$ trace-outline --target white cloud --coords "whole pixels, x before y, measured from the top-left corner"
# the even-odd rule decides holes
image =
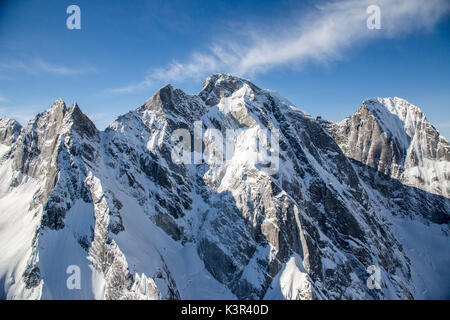
[[[130,93],[150,86],[155,82],[161,82],[180,81],[188,79],[198,79],[215,72],[226,72],[244,76],[248,74],[261,73],[278,66],[293,64],[298,65],[312,61],[325,62],[341,59],[347,50],[353,46],[361,44],[372,39],[383,38],[390,38],[420,30],[430,30],[444,16],[450,12],[450,0],[406,0],[402,1],[382,0],[345,0],[343,1],[330,1],[320,4],[313,10],[300,16],[294,21],[285,21],[283,29],[274,26],[271,33],[259,33],[254,30],[250,30],[246,33],[253,36],[249,39],[234,39],[230,41],[222,39],[209,45],[209,49],[204,52],[195,52],[190,55],[185,62],[174,61],[164,68],[158,68],[150,70],[142,81],[122,88],[110,89],[109,92],[122,93]],[[368,30],[366,22],[370,15],[366,12],[367,6],[377,4],[381,10],[381,30]]]
[[[109,117],[109,115],[104,113],[91,113],[87,115],[90,120],[94,122],[100,121],[104,120],[104,119]]]
[[[42,74],[52,74],[57,75],[70,76],[82,74],[95,71],[95,68],[89,67],[79,67],[56,65],[49,63],[45,61],[41,58],[36,58],[25,61],[19,61],[17,60],[0,63],[0,71],[4,72],[11,71],[20,71],[35,75]]]
[[[22,126],[26,126],[29,120],[33,119],[36,115],[40,109],[38,107],[32,106],[17,106],[13,107],[9,106],[0,106],[0,117],[5,116],[9,118],[17,120]]]
[[[104,90],[108,93],[129,93],[140,90],[141,89],[147,88],[151,86],[153,82],[151,78],[148,75],[145,79],[138,83],[129,85],[124,87],[116,88],[115,88]]]

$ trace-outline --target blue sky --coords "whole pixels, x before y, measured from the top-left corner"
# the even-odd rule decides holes
[[[22,124],[50,106],[59,97],[69,105],[76,101],[101,130],[119,115],[139,106],[161,86],[170,83],[192,94],[198,93],[205,78],[213,72],[226,72],[245,77],[262,87],[274,90],[311,115],[337,121],[352,114],[366,98],[377,96],[399,96],[420,107],[441,133],[450,139],[450,1],[443,0],[369,1],[364,0],[322,1],[203,1],[142,1],[95,1],[34,0],[30,1],[0,1],[0,114],[18,119]],[[66,28],[67,8],[72,3],[81,8],[81,30],[70,30]],[[375,3],[380,7],[382,29],[368,30],[366,6]]]

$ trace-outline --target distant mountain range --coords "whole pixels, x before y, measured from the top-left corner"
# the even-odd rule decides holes
[[[376,98],[365,100],[354,115],[336,123],[309,116],[274,92],[260,88],[247,80],[225,74],[215,74],[206,79],[199,95],[189,95],[169,85],[160,89],[142,106],[121,116],[104,131],[99,131],[76,104],[69,108],[59,99],[47,110],[39,114],[24,127],[12,119],[1,118],[0,125],[0,298],[7,299],[399,299],[450,298],[450,145],[427,120],[419,108],[400,98]]]

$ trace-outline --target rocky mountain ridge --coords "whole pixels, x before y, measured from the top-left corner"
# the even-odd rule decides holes
[[[367,100],[354,116],[337,123],[315,120],[273,92],[260,88],[246,80],[226,74],[216,74],[207,78],[199,95],[189,95],[169,85],[160,89],[142,106],[121,116],[104,131],[99,131],[77,105],[67,108],[61,99],[23,128],[12,120],[0,119],[0,252],[0,297],[11,299],[203,299],[379,299],[448,297],[450,293],[442,283],[448,283],[450,201],[448,197],[449,163],[449,145],[418,111],[402,100]],[[376,266],[380,272],[380,289],[367,287],[368,266]],[[81,287],[73,290],[67,286],[69,266],[78,266]],[[181,145],[189,149],[185,163],[174,162],[173,153]],[[182,137],[177,134],[180,129],[189,134]],[[413,239],[419,233],[421,243]]]

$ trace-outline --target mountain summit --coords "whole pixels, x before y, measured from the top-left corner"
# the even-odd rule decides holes
[[[407,185],[413,186],[432,193],[449,197],[450,191],[450,147],[447,141],[428,121],[420,109],[403,99],[397,98],[372,98],[364,101],[362,105],[354,115],[339,122],[328,125],[328,129],[346,155],[396,179]]]
[[[450,280],[448,175],[449,149],[447,141],[430,125],[421,111],[404,100],[396,98],[366,100],[354,116],[337,123],[315,120],[272,91],[262,89],[247,80],[225,74],[216,74],[207,78],[199,95],[189,95],[169,85],[162,88],[141,106],[119,117],[104,131],[99,131],[77,105],[68,108],[60,99],[48,110],[38,115],[24,128],[8,118],[0,121],[0,297],[10,299],[383,299],[444,298],[450,296],[447,284]]]

